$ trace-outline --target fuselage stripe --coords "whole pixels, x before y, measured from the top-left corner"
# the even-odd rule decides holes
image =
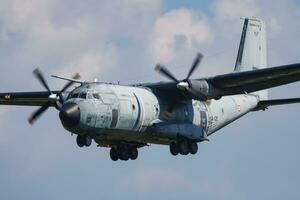
[[[140,102],[138,98],[135,93],[133,93],[136,99],[138,106],[138,113],[137,118],[133,127],[133,129],[134,131],[137,127],[139,123],[141,114],[141,109]]]

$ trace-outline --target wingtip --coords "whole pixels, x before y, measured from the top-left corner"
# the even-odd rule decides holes
[[[156,71],[160,71],[160,70],[162,67],[162,65],[158,63],[157,65],[156,63],[155,70]]]
[[[38,67],[33,70],[33,74],[38,74],[40,71]]]
[[[81,77],[79,73],[76,73],[73,77],[73,79],[77,79],[75,80],[80,79],[80,77]]]
[[[35,121],[33,118],[28,118],[28,121],[30,125],[33,125]]]

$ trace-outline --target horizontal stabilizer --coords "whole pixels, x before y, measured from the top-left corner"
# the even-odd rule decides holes
[[[287,104],[300,103],[300,98],[292,98],[288,99],[278,99],[270,100],[260,101],[255,109],[253,109],[253,111],[264,110],[268,108],[269,106],[282,105]]]

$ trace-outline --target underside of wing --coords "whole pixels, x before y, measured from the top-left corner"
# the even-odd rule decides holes
[[[48,102],[49,92],[14,92],[10,93],[0,93],[0,105],[13,105],[32,106],[42,106]],[[54,94],[58,93],[57,91],[53,91]],[[51,106],[55,106],[54,104]]]

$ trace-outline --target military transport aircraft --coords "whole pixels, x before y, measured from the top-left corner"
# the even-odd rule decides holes
[[[199,52],[185,79],[178,79],[166,68],[159,64],[155,67],[156,71],[170,79],[172,81],[145,84],[127,85],[80,81],[79,74],[75,74],[73,78],[68,78],[57,76],[52,76],[69,82],[59,91],[51,91],[41,72],[37,68],[33,73],[45,88],[46,92],[23,92],[19,93],[11,92],[0,94],[0,105],[37,106],[41,107],[33,113],[29,120],[32,125],[49,107],[54,107],[59,110],[59,117],[65,129],[77,135],[77,143],[78,147],[90,146],[93,140],[100,146],[110,148],[110,156],[113,161],[130,159],[135,160],[138,156],[138,149],[152,143],[156,144],[169,145],[170,151],[173,156],[179,155],[196,154],[198,150],[198,143],[208,140],[208,136],[251,111],[265,110],[270,106],[284,104],[296,103],[300,102],[300,98],[268,100],[268,93],[266,89],[298,81],[300,80],[300,63],[282,66],[267,68],[266,29],[263,21],[256,18],[245,18],[236,63],[232,73],[205,78],[191,79],[191,76],[198,66],[203,56]],[[80,84],[70,92],[66,91],[74,84]]]

